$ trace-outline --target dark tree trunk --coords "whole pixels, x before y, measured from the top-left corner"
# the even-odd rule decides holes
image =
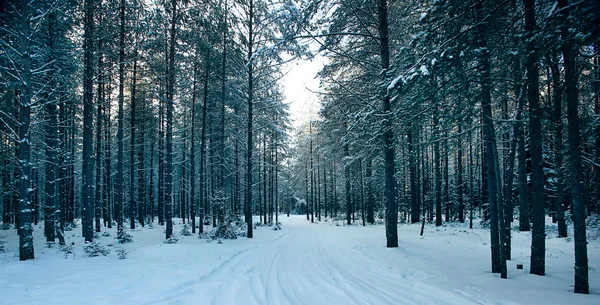
[[[565,87],[566,95],[570,162],[571,182],[571,197],[573,209],[574,242],[575,260],[574,292],[577,293],[589,294],[588,261],[586,234],[585,211],[583,196],[583,189],[584,177],[581,165],[581,140],[578,110],[578,96],[577,79],[576,56],[573,45],[570,40],[569,26],[567,22],[570,11],[568,0],[559,0],[558,3],[562,21],[561,26],[562,48],[565,72]]]
[[[129,167],[129,207],[130,229],[135,229],[136,221],[136,212],[137,204],[135,188],[135,176],[136,162],[135,158],[136,130],[137,120],[136,116],[137,108],[136,101],[137,103],[137,49],[134,49],[133,60],[133,70],[131,90],[130,119],[130,143],[129,158],[130,162]]]
[[[434,161],[435,183],[435,226],[442,226],[442,218],[441,191],[442,185],[441,168],[441,164],[439,138],[439,122],[437,105],[435,105],[434,108],[433,126],[435,135],[434,142]]]
[[[304,185],[305,187],[306,207],[306,219],[309,220],[310,220],[310,212],[309,207],[310,203],[309,188],[308,169],[308,165],[307,162],[304,162],[305,176],[305,181]]]
[[[56,156],[57,145],[56,141],[57,137],[57,117],[56,104],[53,102],[48,102],[45,106],[47,119],[46,120],[46,137],[45,141],[46,147],[45,153],[46,157],[45,176],[44,225],[44,233],[47,243],[54,243],[55,239],[55,226],[56,196],[56,171],[57,167]]]
[[[104,93],[104,72],[102,48],[103,48],[103,39],[98,39],[98,67],[97,79],[98,77],[97,86],[97,98],[96,129],[95,166],[95,178],[96,182],[95,195],[95,232],[101,232],[101,219],[103,208],[103,185],[106,181],[102,183],[102,155],[103,145],[102,140],[103,136],[102,129],[104,126],[103,119]],[[100,14],[99,24],[102,24],[102,14]]]
[[[196,151],[195,147],[196,139],[195,141],[196,129],[196,115],[195,108],[196,110],[197,92],[197,82],[199,75],[198,59],[196,58],[194,62],[193,87],[192,91],[191,112],[191,144],[192,148],[190,152],[190,183],[191,181],[190,190],[191,203],[190,209],[192,229],[192,233],[196,233],[196,211],[197,207],[196,190],[196,157],[195,153]],[[202,231],[203,225],[203,221],[201,218],[199,224]]]
[[[417,167],[415,145],[416,145],[415,140],[414,127],[415,123],[413,120],[408,128],[407,139],[408,143],[409,165],[410,175],[409,173],[410,180],[411,202],[411,223],[418,223],[419,221],[420,213],[419,208],[420,208],[417,179]]]
[[[165,150],[164,139],[164,100],[162,97],[159,101],[159,118],[158,122],[159,126],[158,145],[158,174],[157,211],[158,221],[161,226],[164,225],[164,212],[165,190],[165,162],[164,154]]]
[[[309,138],[310,144],[309,142],[310,148],[309,147],[310,159],[310,185],[311,207],[311,223],[314,223],[315,203],[315,199],[314,192],[315,194],[314,178],[313,157],[313,147],[312,130],[312,126],[313,122],[311,120],[309,123],[309,134],[310,140]],[[347,145],[346,148],[344,149],[347,149]],[[347,206],[350,207],[351,205]]]
[[[145,104],[145,97],[143,93],[140,105],[140,116],[138,119],[137,127],[139,131],[137,139],[137,155],[138,197],[137,203],[138,209],[137,213],[138,217],[138,221],[143,228],[147,218],[147,208],[148,204],[146,201],[146,186],[148,182],[146,178],[146,169],[144,164],[145,136]]]
[[[479,71],[481,79],[481,101],[483,125],[483,130],[485,146],[485,163],[489,201],[490,229],[491,240],[492,270],[493,273],[501,273],[502,278],[507,278],[506,262],[504,252],[504,242],[503,233],[500,232],[499,223],[503,215],[503,206],[500,200],[499,187],[499,172],[495,131],[492,113],[491,96],[491,76],[490,52],[487,48],[488,41],[489,19],[479,24],[478,31],[479,45],[487,49],[480,54],[479,62],[480,66]],[[477,5],[478,15],[483,15],[481,2]]]
[[[104,223],[108,228],[112,228],[112,200],[113,196],[111,170],[112,169],[111,164],[112,153],[111,146],[111,134],[110,130],[111,125],[110,118],[110,97],[104,102],[106,103],[103,107],[104,137],[104,157],[103,186],[104,190],[103,191]],[[110,90],[106,91],[110,93]]]
[[[375,224],[374,213],[374,206],[375,204],[373,195],[372,184],[372,160],[369,155],[366,166],[365,178],[366,188],[366,194],[367,216],[367,222],[371,224]]]
[[[120,5],[120,22],[119,45],[119,86],[118,109],[118,119],[117,142],[118,149],[117,154],[117,173],[115,185],[116,190],[115,209],[115,217],[117,221],[117,235],[120,236],[123,231],[123,215],[124,193],[124,149],[123,145],[124,137],[124,94],[125,70],[124,72],[125,64],[125,0],[121,0]]]
[[[172,16],[169,43],[168,70],[167,85],[167,100],[166,131],[166,155],[165,182],[166,190],[165,194],[166,198],[165,203],[166,231],[166,239],[170,239],[173,234],[173,150],[173,123],[174,101],[175,63],[176,26],[177,14],[177,0],[171,0],[171,10]]]
[[[31,106],[31,56],[30,52],[31,40],[31,32],[30,19],[32,15],[30,11],[29,2],[23,1],[21,4],[21,29],[22,33],[20,50],[21,56],[20,60],[21,68],[21,80],[19,94],[19,132],[18,151],[20,171],[19,182],[18,224],[19,244],[19,258],[21,261],[34,259],[34,249],[32,220],[33,216],[31,204],[31,164],[30,160],[31,154],[30,142]]]
[[[254,32],[253,25],[254,27],[254,0],[249,0],[248,15],[248,55],[247,59],[248,75],[248,111],[247,134],[247,156],[246,187],[245,214],[245,221],[247,225],[247,238],[253,238],[252,209],[252,151],[254,150],[253,145],[253,89],[254,81],[253,56]]]
[[[317,154],[317,169],[316,178],[317,198],[317,211],[318,221],[321,221],[321,185],[319,181],[320,177],[320,162]]]
[[[463,169],[463,155],[462,132],[462,123],[459,123],[457,132],[459,136],[457,138],[457,157],[456,161],[457,171],[456,176],[457,174],[457,192],[458,212],[458,216],[459,222],[463,223],[465,221],[464,208],[464,200],[463,196],[464,192]]]
[[[386,231],[387,247],[398,247],[397,221],[398,215],[397,216],[398,205],[396,199],[395,171],[394,150],[394,138],[392,124],[392,113],[390,97],[387,91],[381,92],[383,103],[382,111],[384,115],[383,125],[384,159],[384,166],[385,180],[384,193],[386,213]],[[381,64],[384,78],[386,78],[390,65],[388,26],[388,5],[387,0],[377,0],[378,12],[378,26],[380,42],[380,50]]]
[[[544,208],[545,204],[544,191],[544,180],[543,165],[542,136],[541,119],[543,114],[543,110],[539,100],[539,71],[536,46],[533,38],[536,27],[535,4],[535,0],[524,0],[525,22],[525,28],[528,36],[527,51],[527,96],[529,104],[529,124],[531,148],[532,172],[531,180],[532,182],[532,228],[531,263],[530,274],[545,275],[545,217]]]
[[[352,213],[351,200],[350,169],[351,165],[349,159],[350,159],[349,148],[349,144],[345,142],[343,148],[345,157],[347,160],[344,165],[345,198],[346,210],[346,215],[347,225],[351,225],[351,215]]]
[[[450,200],[449,187],[449,154],[448,139],[448,135],[446,131],[444,134],[444,164],[443,168],[444,174],[443,172],[444,180],[444,190],[443,190],[445,206],[445,221],[448,222],[450,221],[451,207],[452,204]]]
[[[227,5],[227,1],[225,1],[225,5],[222,26],[223,37],[222,39],[223,49],[221,65],[221,93],[219,133],[218,159],[217,182],[217,189],[220,195],[217,216],[218,220],[222,225],[224,223],[225,215],[225,171],[226,173],[225,164],[225,116],[226,96],[227,74],[226,66],[227,62],[227,14],[228,10]]]
[[[324,159],[323,170],[323,177],[324,197],[324,210],[325,214],[324,217],[327,218],[329,205],[328,197],[327,184],[327,163]]]
[[[45,129],[45,141],[46,147],[45,151],[46,161],[45,171],[44,214],[44,233],[47,243],[54,243],[55,239],[55,229],[57,202],[57,173],[58,165],[56,155],[58,148],[58,126],[57,107],[55,102],[50,100],[57,98],[51,94],[46,94],[47,101],[45,107],[46,112]],[[55,28],[56,14],[51,12],[48,17],[48,45],[51,50],[56,48],[54,38],[57,34]],[[49,79],[52,88],[56,87],[56,83],[53,79]],[[51,60],[55,59],[52,52],[51,51]]]
[[[554,102],[554,114],[553,118],[554,124],[555,165],[556,175],[556,217],[558,225],[558,237],[567,237],[567,228],[565,220],[565,199],[564,188],[565,190],[564,179],[565,175],[563,167],[564,167],[563,156],[564,152],[563,135],[564,127],[562,121],[562,100],[564,89],[563,85],[561,83],[560,72],[556,58],[557,55],[554,49],[552,55],[547,58],[548,63],[552,72],[552,87],[553,91],[552,98]]]
[[[94,10],[94,5],[93,0],[85,0],[85,6],[84,43],[84,54],[85,70],[83,84],[84,95],[83,120],[82,182],[82,233],[87,243],[93,241],[93,198],[94,194],[93,157],[93,78],[94,68],[93,64],[94,44],[94,22],[93,18]]]

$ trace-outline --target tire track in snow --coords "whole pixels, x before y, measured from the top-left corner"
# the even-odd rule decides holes
[[[227,274],[226,270],[235,270],[244,260],[242,256],[257,247],[252,247],[235,253],[214,269],[196,279],[191,280],[178,284],[173,287],[168,288],[156,293],[158,301],[155,301],[144,303],[149,305],[154,304],[162,304],[165,302],[171,302],[186,296],[185,292],[193,292],[195,287],[205,285],[208,280],[218,276],[228,275]]]

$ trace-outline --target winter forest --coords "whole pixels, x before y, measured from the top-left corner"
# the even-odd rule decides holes
[[[0,304],[600,304],[600,2],[592,0],[433,0],[21,0],[0,1]],[[317,88],[309,88],[288,75],[299,62],[316,68]],[[312,104],[298,96],[290,96],[287,87],[303,90],[315,98]]]

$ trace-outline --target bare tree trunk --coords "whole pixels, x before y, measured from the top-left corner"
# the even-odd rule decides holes
[[[31,155],[31,140],[30,136],[31,114],[31,56],[30,51],[31,43],[31,25],[30,27],[31,9],[28,1],[21,1],[21,27],[22,35],[20,38],[21,46],[20,51],[21,57],[20,62],[22,69],[20,72],[21,80],[18,99],[19,111],[19,132],[18,151],[20,172],[19,179],[18,229],[19,239],[19,258],[21,261],[34,259],[34,249],[32,220],[33,216],[31,204],[31,163],[30,159]]]
[[[561,12],[561,26],[562,48],[565,72],[565,85],[567,108],[568,131],[571,180],[571,195],[573,214],[575,262],[574,292],[577,293],[589,294],[588,261],[586,234],[585,211],[583,196],[583,189],[584,177],[581,165],[581,141],[578,110],[578,96],[577,79],[576,56],[570,39],[569,26],[567,22],[570,11],[568,0],[558,0],[558,5]]]
[[[123,231],[123,215],[124,193],[124,149],[123,145],[124,137],[124,128],[123,124],[124,118],[124,81],[125,73],[124,68],[125,62],[125,0],[121,0],[120,5],[120,22],[119,45],[119,87],[118,110],[118,123],[117,140],[118,144],[117,161],[116,191],[115,210],[115,217],[117,220],[117,235],[120,236]]]
[[[101,219],[103,208],[103,195],[102,193],[103,189],[102,185],[107,182],[105,181],[101,184],[102,178],[102,136],[103,138],[102,129],[104,127],[103,120],[104,92],[104,72],[102,48],[103,48],[103,39],[98,40],[98,67],[97,79],[98,77],[97,86],[97,96],[96,133],[96,149],[95,153],[96,157],[95,164],[96,177],[95,204],[95,232],[101,232]],[[102,24],[102,14],[100,14],[99,24]]]
[[[86,242],[91,242],[93,239],[93,198],[94,194],[93,167],[93,75],[94,69],[93,65],[94,43],[94,22],[93,18],[94,12],[94,5],[93,0],[85,0],[85,7],[84,42],[84,55],[85,69],[83,85],[84,94],[83,122],[82,183],[82,232]]]
[[[130,161],[129,168],[130,169],[129,176],[129,207],[130,229],[135,229],[136,221],[136,209],[137,203],[135,189],[135,174],[136,164],[135,155],[136,131],[137,119],[136,117],[137,107],[136,103],[137,101],[137,50],[134,46],[133,63],[133,71],[131,89],[130,119],[130,144],[129,157]]]
[[[456,176],[457,174],[457,192],[458,212],[458,216],[459,222],[463,223],[465,221],[464,208],[464,192],[463,169],[463,154],[462,131],[462,124],[463,123],[459,122],[457,132],[459,136],[457,138],[457,157],[456,161],[457,171]]]
[[[535,43],[533,38],[536,27],[535,4],[535,0],[524,0],[525,20],[525,26],[528,37],[527,51],[527,96],[529,104],[529,123],[531,147],[532,173],[531,179],[532,183],[532,233],[531,256],[531,263],[530,274],[545,275],[545,219],[544,207],[545,203],[544,192],[544,184],[543,161],[541,119],[543,114],[543,110],[539,102],[539,75]]]
[[[442,217],[441,194],[442,181],[441,172],[441,164],[439,138],[439,122],[437,105],[434,105],[434,109],[433,126],[435,135],[433,141],[434,139],[434,161],[435,183],[435,226],[442,226]]]
[[[169,48],[167,87],[167,100],[166,131],[166,167],[165,171],[166,177],[165,182],[166,190],[165,194],[166,198],[165,205],[166,229],[166,239],[170,239],[173,234],[173,149],[173,121],[174,103],[175,61],[176,28],[177,12],[177,0],[171,0],[171,10],[172,15],[170,35]]]
[[[552,87],[553,91],[552,98],[554,102],[554,129],[555,136],[554,140],[555,148],[556,191],[556,200],[558,232],[558,237],[567,237],[567,228],[565,220],[565,196],[564,191],[565,187],[564,182],[563,156],[564,152],[563,135],[564,127],[562,121],[562,99],[564,88],[561,83],[559,66],[555,60],[557,55],[554,49],[552,55],[552,58],[548,55],[548,64],[550,67],[552,74]]]
[[[191,181],[190,190],[191,204],[190,209],[192,229],[192,233],[195,234],[196,232],[196,212],[197,208],[196,189],[196,163],[195,146],[196,142],[195,138],[196,132],[196,115],[195,108],[196,110],[197,92],[197,83],[199,71],[198,64],[198,59],[196,58],[194,62],[193,69],[194,69],[191,108],[191,146],[192,148],[190,152],[190,183]],[[199,224],[202,231],[203,221],[201,218]],[[198,52],[198,49],[195,50]]]
[[[254,150],[253,145],[253,94],[254,76],[253,61],[254,27],[254,0],[249,0],[248,15],[248,55],[247,59],[248,75],[248,105],[247,140],[247,168],[246,177],[247,181],[246,186],[245,215],[245,221],[247,225],[247,238],[253,238],[252,209],[252,151]]]
[[[507,278],[506,262],[504,254],[502,233],[499,228],[499,222],[503,214],[502,205],[499,194],[499,178],[497,152],[496,140],[492,113],[491,96],[491,76],[490,52],[487,48],[481,55],[479,59],[480,66],[479,71],[481,79],[481,102],[483,121],[483,130],[485,146],[485,163],[489,201],[490,227],[491,242],[492,268],[492,273],[501,273],[502,278]],[[481,47],[487,47],[489,26],[488,27],[489,20],[480,23],[478,30],[478,41]],[[477,8],[479,15],[483,15],[482,3],[478,3]]]
[[[383,106],[382,111],[385,117],[383,122],[384,162],[385,183],[384,190],[386,213],[386,233],[387,247],[398,247],[397,222],[397,217],[398,205],[396,201],[395,169],[394,152],[395,148],[394,143],[394,137],[392,125],[392,113],[390,97],[386,90],[381,93],[383,101]],[[378,14],[378,26],[380,42],[380,51],[381,63],[384,79],[386,78],[390,65],[388,22],[388,5],[387,0],[377,0]]]

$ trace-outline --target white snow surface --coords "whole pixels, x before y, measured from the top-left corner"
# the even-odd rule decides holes
[[[302,304],[567,304],[600,304],[600,242],[592,238],[588,245],[590,268],[590,295],[573,294],[573,240],[556,238],[551,225],[546,242],[546,276],[529,275],[530,233],[513,230],[513,259],[508,261],[509,279],[501,279],[490,271],[489,230],[477,228],[470,231],[467,224],[448,224],[438,228],[427,223],[424,237],[419,236],[420,225],[399,224],[399,248],[385,248],[384,225],[344,226],[344,221],[330,221],[312,224],[303,216],[280,216],[283,230],[273,231],[268,226],[255,229],[255,238],[207,242],[194,236],[180,238],[179,244],[162,244],[164,229],[156,224],[153,229],[143,228],[128,231],[133,237],[134,243],[119,246],[113,236],[97,238],[102,245],[115,244],[109,256],[86,257],[83,251],[80,227],[66,233],[67,242],[75,242],[76,257],[66,259],[58,248],[44,248],[43,230],[40,223],[35,232],[36,260],[18,262],[18,241],[15,230],[0,231],[6,242],[7,253],[0,253],[0,303],[7,304]],[[129,253],[126,259],[118,261],[115,247],[124,247]],[[174,232],[180,232],[182,222],[176,218]],[[524,270],[516,270],[516,263],[524,263]],[[114,235],[116,229],[104,229]]]

